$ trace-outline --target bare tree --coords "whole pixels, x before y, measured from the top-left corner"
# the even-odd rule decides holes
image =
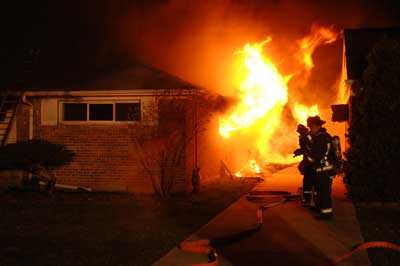
[[[134,142],[138,152],[140,162],[147,175],[150,178],[155,194],[161,197],[169,197],[179,174],[185,174],[180,171],[184,158],[185,143],[181,133],[175,132],[167,136],[160,136],[154,135],[149,137],[143,138],[134,137]]]
[[[179,178],[185,178],[186,172],[186,159],[189,145],[193,145],[193,167],[198,173],[197,158],[197,139],[200,134],[206,130],[211,117],[214,113],[222,110],[227,104],[226,99],[221,96],[209,94],[207,91],[195,91],[197,92],[185,95],[176,95],[162,94],[158,96],[153,110],[146,111],[158,113],[158,123],[156,128],[150,133],[143,135],[133,135],[133,141],[138,152],[138,156],[141,164],[146,174],[150,178],[155,194],[161,197],[169,197],[174,188]]]

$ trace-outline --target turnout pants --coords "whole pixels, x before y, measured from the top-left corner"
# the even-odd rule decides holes
[[[317,173],[316,176],[316,189],[317,193],[316,198],[316,207],[320,210],[322,214],[330,214],[333,212],[332,205],[331,195],[332,189],[332,176],[326,173],[321,172],[323,173]]]
[[[303,202],[307,204],[309,204],[311,201],[312,197],[313,189],[315,185],[315,180],[314,173],[312,169],[306,169],[308,168],[304,169],[303,178]]]

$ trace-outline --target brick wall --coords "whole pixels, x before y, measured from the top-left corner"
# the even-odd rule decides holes
[[[76,153],[74,161],[70,164],[55,170],[58,183],[91,187],[95,190],[106,191],[129,191],[139,193],[149,193],[153,192],[151,182],[141,162],[139,155],[139,151],[134,141],[135,136],[142,135],[151,134],[158,130],[158,126],[144,123],[134,124],[73,124],[68,125],[60,123],[56,125],[41,125],[41,98],[32,98],[34,109],[33,119],[34,123],[34,138],[38,138],[45,139],[51,142],[63,144],[69,149]],[[27,139],[29,112],[25,106],[18,114],[17,123],[17,135],[19,141]],[[179,191],[187,191],[189,187],[188,164],[183,163],[182,167],[177,173],[176,185],[175,189]],[[159,169],[152,169],[156,172]],[[188,158],[184,160],[187,162]]]

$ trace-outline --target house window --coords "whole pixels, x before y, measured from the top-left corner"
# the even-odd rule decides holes
[[[66,121],[86,121],[87,119],[87,104],[85,103],[64,103],[63,106],[63,120]]]
[[[141,112],[140,103],[117,103],[115,104],[116,116],[116,121],[140,121],[141,119]]]
[[[113,121],[113,104],[89,104],[89,120],[96,121]]]
[[[140,101],[125,102],[95,101],[89,101],[85,103],[69,102],[65,102],[61,104],[62,110],[62,120],[66,122],[132,122],[136,122],[141,121],[141,105]]]

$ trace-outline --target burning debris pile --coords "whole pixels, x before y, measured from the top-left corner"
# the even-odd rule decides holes
[[[329,44],[335,41],[339,35],[332,27],[325,27],[313,25],[309,34],[297,42],[296,52],[289,56],[297,68],[289,73],[283,73],[279,68],[279,64],[273,62],[270,56],[264,52],[265,46],[274,44],[271,36],[259,43],[248,43],[234,53],[235,61],[235,81],[237,102],[225,113],[219,117],[219,133],[225,141],[227,147],[240,146],[248,156],[242,159],[242,165],[235,174],[239,177],[251,173],[258,175],[262,173],[264,165],[268,163],[292,163],[297,161],[292,156],[292,152],[297,144],[295,130],[297,123],[305,123],[308,116],[319,114],[319,107],[317,103],[309,104],[302,102],[300,98],[298,88],[307,86],[314,64],[312,56],[314,52],[319,46]],[[231,150],[225,152],[231,154]]]

